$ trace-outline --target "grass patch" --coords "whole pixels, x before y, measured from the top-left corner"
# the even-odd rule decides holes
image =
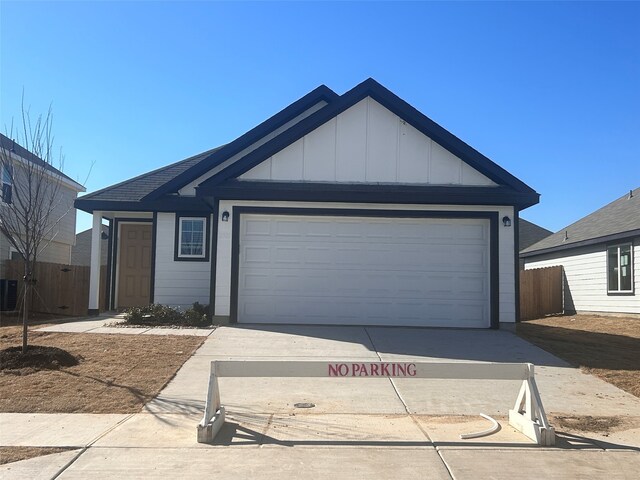
[[[640,398],[640,333],[640,318],[587,315],[575,315],[573,316],[557,316],[517,323],[517,334],[527,340],[587,372],[596,376]]]

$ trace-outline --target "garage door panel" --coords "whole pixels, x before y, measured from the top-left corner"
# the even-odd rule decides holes
[[[259,219],[256,218],[252,219],[247,219],[244,226],[245,228],[245,235],[248,239],[253,236],[270,237],[271,235],[271,222],[266,219]]]
[[[271,263],[271,251],[270,247],[256,246],[244,248],[244,260],[245,264],[252,263]]]
[[[257,293],[257,291],[269,292],[271,289],[271,275],[265,274],[248,274],[243,277],[243,284],[244,290],[249,291],[253,293]]]
[[[485,299],[488,293],[487,284],[484,277],[480,275],[474,276],[459,276],[457,279],[459,293],[466,296],[473,295],[480,299]]]
[[[240,263],[238,275],[238,321],[257,323],[300,323],[453,326],[489,327],[488,219],[411,219],[332,217],[308,217],[276,215],[242,214],[240,229]]]

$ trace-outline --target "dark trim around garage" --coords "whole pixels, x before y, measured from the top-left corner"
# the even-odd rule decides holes
[[[240,234],[240,216],[245,214],[282,215],[313,216],[323,216],[399,218],[449,218],[453,219],[470,218],[488,219],[490,224],[490,243],[489,247],[490,261],[489,265],[490,273],[490,329],[499,329],[499,245],[498,212],[456,211],[393,210],[368,209],[302,208],[254,207],[239,207],[235,206],[231,213],[233,221],[232,229],[230,317],[231,323],[237,323],[238,315],[238,299],[240,248],[239,240]]]

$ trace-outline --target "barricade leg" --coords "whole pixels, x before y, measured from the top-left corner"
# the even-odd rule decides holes
[[[216,374],[216,369],[215,362],[212,362],[204,415],[202,420],[197,427],[197,439],[198,443],[211,443],[221,428],[225,421],[225,409],[220,403],[220,395],[218,382],[218,378]]]
[[[529,376],[523,383],[521,387],[513,409],[509,411],[509,423],[518,430],[541,446],[551,446],[555,444],[555,433],[554,428],[549,425],[546,416],[534,377],[534,368],[531,363],[529,366]]]

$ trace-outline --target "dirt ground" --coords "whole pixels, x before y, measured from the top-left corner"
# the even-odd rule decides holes
[[[60,368],[56,370],[39,370],[29,367],[19,369],[0,367],[0,412],[37,413],[135,413],[161,390],[183,364],[204,341],[204,337],[142,335],[51,333],[30,331],[29,345],[53,346],[67,351],[80,360],[78,365]],[[21,326],[0,327],[0,350],[21,345]]]
[[[541,319],[525,321],[517,324],[517,334],[527,340],[589,373],[598,377],[640,398],[640,317],[623,317],[588,315],[581,315],[545,317]]]

